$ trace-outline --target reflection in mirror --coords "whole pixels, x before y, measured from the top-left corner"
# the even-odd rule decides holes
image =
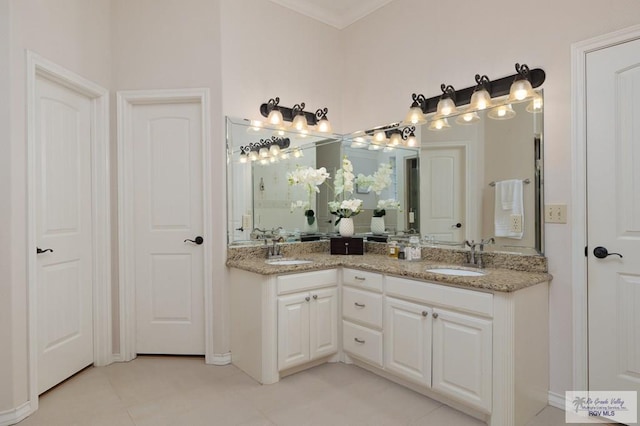
[[[354,174],[372,177],[382,168],[390,170],[386,185],[373,187],[363,181],[356,185],[354,192],[349,197],[363,200],[363,211],[354,217],[355,233],[372,235],[372,216],[384,214],[383,225],[375,234],[394,234],[401,230],[419,233],[419,216],[418,148],[374,144],[362,137],[346,137],[322,134],[305,134],[257,126],[248,120],[227,118],[228,172],[228,243],[235,243],[253,241],[258,238],[282,235],[286,239],[311,239],[320,235],[334,234],[337,230],[335,224],[337,217],[330,212],[328,202],[335,200],[333,180],[344,156],[352,162]],[[331,177],[324,184],[318,185],[319,192],[308,192],[305,185],[290,185],[287,176],[297,170],[316,170],[325,167]],[[276,155],[261,156],[260,152],[270,153],[267,144],[275,138],[287,139],[286,143],[280,143],[281,151]],[[315,226],[310,226],[308,211],[313,211]],[[385,209],[378,209],[380,201],[387,202]],[[394,202],[399,203],[400,209],[393,206]]]
[[[259,236],[280,235],[280,230],[302,232],[305,228],[306,218],[302,207],[292,208],[292,202],[309,200],[309,196],[304,187],[288,185],[287,174],[294,171],[299,167],[319,167],[318,150],[327,145],[340,144],[340,137],[335,135],[292,132],[278,129],[268,128],[261,123],[243,119],[227,118],[228,208],[228,242],[249,241]],[[286,140],[279,152],[274,153],[263,146],[274,138]],[[310,209],[317,211],[317,199],[312,197]],[[287,237],[288,233],[282,232],[283,239]]]
[[[542,113],[531,113],[529,102],[511,104],[513,111],[506,112],[510,119],[490,119],[491,115],[501,117],[499,107],[477,112],[472,124],[465,123],[463,115],[448,117],[448,126],[439,131],[432,130],[432,123],[421,125],[418,130],[421,146],[421,192],[420,221],[422,234],[430,236],[437,241],[458,242],[494,237],[498,248],[506,251],[543,253],[542,224],[542,179],[543,173],[542,150]]]

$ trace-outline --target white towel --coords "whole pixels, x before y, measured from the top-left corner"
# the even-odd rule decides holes
[[[513,232],[511,226],[512,216],[520,216],[520,220],[522,225],[522,231],[524,230],[523,188],[523,180],[508,180],[496,182],[495,189],[494,224],[496,237],[504,237],[516,239],[522,239],[523,232]]]

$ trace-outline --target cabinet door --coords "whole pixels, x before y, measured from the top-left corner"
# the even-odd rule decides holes
[[[431,333],[432,321],[432,308],[388,297],[385,300],[385,324],[384,328],[385,354],[385,367],[403,377],[428,387],[431,387],[431,351],[432,337]]]
[[[311,291],[310,322],[310,359],[316,359],[338,352],[338,329],[337,288],[330,288]]]
[[[487,413],[491,413],[492,365],[492,321],[441,309],[433,309],[433,389],[480,409]]]
[[[309,332],[310,294],[305,292],[284,296],[278,297],[278,370],[284,370],[297,365],[302,364],[310,360],[309,343],[310,343]]]

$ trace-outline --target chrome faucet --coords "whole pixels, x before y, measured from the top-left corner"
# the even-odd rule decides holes
[[[281,258],[282,256],[281,250],[281,246],[276,243],[281,242],[285,240],[281,237],[277,238],[272,238],[272,246],[268,246],[267,240],[265,237],[265,243],[264,247],[266,248],[267,254],[267,258],[270,259],[277,258]]]
[[[465,243],[470,249],[469,260],[468,264],[471,265],[476,266],[475,251],[477,245],[474,240],[468,241],[470,240],[466,240]]]
[[[492,236],[490,238],[483,240],[479,243],[479,251],[478,255],[477,264],[480,269],[484,268],[483,256],[482,255],[484,250],[484,246],[487,244],[495,244],[495,240]]]
[[[483,257],[484,247],[486,244],[490,244],[495,243],[495,239],[492,237],[482,240],[478,244],[473,240],[464,242],[470,248],[469,265],[477,267],[481,269],[484,268]],[[478,251],[476,254],[476,247],[478,247]]]

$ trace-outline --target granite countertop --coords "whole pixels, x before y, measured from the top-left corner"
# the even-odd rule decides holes
[[[447,263],[440,263],[427,260],[417,261],[408,261],[395,259],[379,254],[351,255],[331,255],[327,253],[305,253],[287,258],[311,260],[312,263],[293,265],[273,265],[267,264],[263,256],[229,256],[226,266],[265,275],[274,275],[305,272],[340,267],[345,267],[409,278],[442,284],[488,291],[511,292],[541,283],[551,281],[552,276],[544,272],[531,272],[497,268],[484,268],[484,276],[460,276],[439,274],[425,271],[435,267],[444,267],[456,269],[467,269],[458,265]]]

